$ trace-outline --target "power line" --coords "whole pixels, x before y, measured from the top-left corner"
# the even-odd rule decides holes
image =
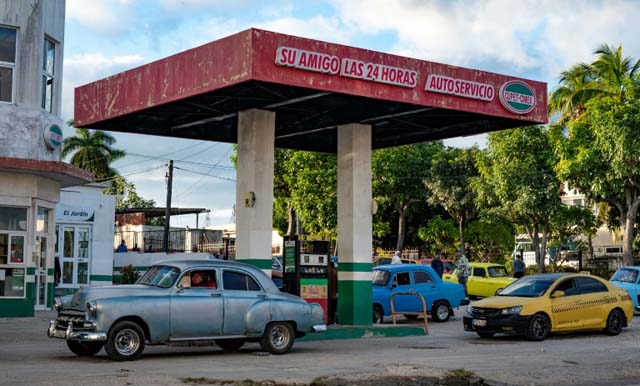
[[[222,177],[213,175],[188,169],[177,167],[174,166],[174,169],[177,169],[201,175],[219,179],[234,182],[236,182],[236,180],[231,178]]]
[[[170,159],[164,157],[184,151],[198,146],[207,143],[203,141],[197,142],[199,143],[189,145],[180,149],[163,154],[156,156],[151,156],[133,153],[127,153],[127,155],[131,155],[141,157],[148,158],[148,160],[138,161],[134,162],[124,165],[117,167],[119,168],[123,168],[134,165],[146,162],[149,160],[157,159],[167,161]]]

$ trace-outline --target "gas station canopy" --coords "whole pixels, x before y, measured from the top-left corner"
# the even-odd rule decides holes
[[[376,149],[498,130],[547,122],[546,83],[399,56],[255,29],[250,29],[239,33],[80,87],[75,90],[75,126],[94,129],[235,143],[237,139],[237,117],[239,111],[256,108],[276,112],[275,147],[336,153],[337,144],[337,126],[354,122],[372,125],[372,148]]]

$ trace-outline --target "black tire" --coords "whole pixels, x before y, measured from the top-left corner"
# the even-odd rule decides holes
[[[260,342],[262,350],[277,355],[285,354],[291,350],[295,339],[294,331],[290,323],[284,322],[273,322],[268,325]]]
[[[214,342],[221,348],[226,351],[237,351],[244,345],[245,341],[246,340],[240,339],[219,339]]]
[[[145,336],[141,327],[136,323],[129,321],[122,321],[117,323],[110,329],[105,347],[105,351],[110,358],[117,361],[129,361],[137,359],[142,353],[145,347]]]
[[[373,316],[372,318],[373,324],[379,324],[383,323],[383,318],[384,314],[382,308],[378,305],[374,305],[373,308]]]
[[[526,336],[528,340],[533,341],[542,341],[547,337],[550,332],[551,327],[549,319],[545,315],[541,314],[535,314],[530,320],[529,325],[527,329]]]
[[[96,354],[101,350],[105,343],[100,341],[98,342],[84,342],[72,340],[67,340],[67,345],[71,352],[79,356],[92,356]]]
[[[450,314],[450,308],[448,303],[444,301],[438,301],[433,304],[431,312],[431,316],[433,321],[438,322],[445,322],[449,320]]]
[[[493,332],[483,332],[477,331],[477,334],[482,338],[486,338],[484,339],[491,338],[496,334]]]
[[[625,317],[623,313],[618,309],[613,309],[609,314],[607,320],[605,331],[606,334],[612,336],[618,335],[621,332],[625,322]]]
[[[411,320],[416,320],[418,317],[418,315],[410,314],[405,314],[403,315],[406,319]]]

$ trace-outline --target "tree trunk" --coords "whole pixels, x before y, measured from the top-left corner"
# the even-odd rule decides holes
[[[627,213],[623,216],[622,227],[622,231],[624,235],[623,252],[623,265],[633,265],[633,253],[632,246],[634,238],[634,232],[635,222],[640,202],[640,198],[635,198],[635,200],[628,199],[628,208]]]
[[[466,255],[464,239],[464,235],[463,231],[464,227],[464,218],[462,217],[461,216],[458,222],[459,222],[459,233],[460,243],[460,247],[462,250],[462,254],[464,254]]]
[[[296,234],[296,213],[291,203],[288,203],[288,224],[287,235],[291,236]]]
[[[544,261],[543,257],[541,260],[540,242],[539,237],[539,223],[535,221],[534,225],[533,240],[532,238],[534,248],[536,261],[538,268],[538,272],[540,273],[544,272]]]
[[[542,272],[546,272],[545,262],[547,247],[546,249],[547,244],[548,234],[548,227],[546,224],[542,226],[543,237],[541,247],[541,252],[542,268]]]
[[[401,207],[399,210],[398,234],[398,238],[396,247],[396,251],[397,250],[401,252],[404,244],[405,232],[405,228],[406,222],[405,211],[406,207]]]

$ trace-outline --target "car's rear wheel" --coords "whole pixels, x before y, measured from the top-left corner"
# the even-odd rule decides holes
[[[214,342],[221,348],[226,351],[236,351],[240,349],[244,344],[246,340],[240,339],[219,339]]]
[[[266,328],[260,343],[263,351],[266,351],[272,354],[279,355],[289,352],[293,345],[295,337],[294,331],[290,323],[284,322],[275,322],[269,324]]]
[[[496,334],[493,332],[483,332],[477,331],[477,334],[482,338],[491,338]]]
[[[138,324],[130,321],[121,321],[116,324],[110,329],[105,347],[105,351],[111,359],[118,361],[128,361],[137,359],[142,353],[145,347],[145,339],[144,332]]]
[[[67,345],[71,352],[79,356],[92,356],[96,354],[101,350],[104,345],[104,342],[84,342],[72,340],[67,340]]]
[[[542,341],[547,337],[550,332],[551,327],[549,319],[545,315],[541,314],[536,314],[530,320],[526,335],[527,339],[531,341]]]
[[[612,336],[620,334],[624,325],[624,314],[619,309],[615,309],[610,312],[607,321],[605,331],[606,334]]]
[[[436,322],[445,322],[449,319],[450,315],[450,309],[449,304],[444,301],[437,301],[433,306],[431,311],[431,315],[432,319]]]
[[[378,305],[374,305],[373,308],[373,314],[372,321],[373,319],[373,324],[379,324],[383,322],[383,318],[384,314],[382,308]]]

